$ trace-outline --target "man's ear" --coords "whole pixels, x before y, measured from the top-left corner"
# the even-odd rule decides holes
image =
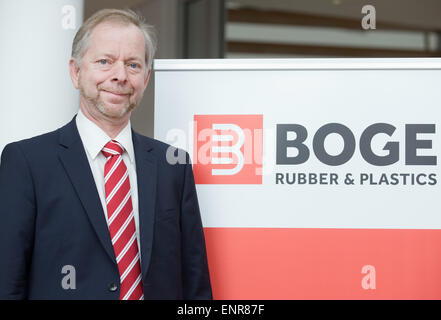
[[[152,69],[149,69],[148,72],[147,77],[146,75],[144,86],[144,90],[145,90],[148,84],[151,72]]]
[[[74,57],[69,60],[69,69],[72,82],[75,88],[78,89],[79,87],[79,76],[80,68],[76,65]]]

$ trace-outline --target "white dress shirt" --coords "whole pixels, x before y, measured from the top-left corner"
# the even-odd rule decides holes
[[[81,110],[77,113],[76,124],[84,147],[86,151],[87,156],[101,202],[107,223],[108,223],[107,208],[106,204],[104,176],[104,167],[106,162],[106,158],[101,151],[106,144],[112,139],[100,128],[83,114]],[[134,151],[130,121],[114,140],[118,141],[124,148],[122,158],[128,170],[131,192],[132,203],[133,207],[137,241],[140,253],[139,221],[137,181],[135,155]]]

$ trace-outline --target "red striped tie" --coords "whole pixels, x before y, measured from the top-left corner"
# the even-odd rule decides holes
[[[120,276],[120,300],[128,300],[143,299],[143,293],[141,277],[140,259],[135,230],[134,213],[132,203],[128,170],[121,156],[124,150],[121,144],[114,140],[106,144],[102,151],[107,160],[104,170],[106,200],[109,229]]]

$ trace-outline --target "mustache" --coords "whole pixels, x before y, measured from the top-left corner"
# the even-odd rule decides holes
[[[125,95],[129,95],[133,94],[133,90],[131,89],[126,89],[124,90],[116,88],[104,87],[98,86],[98,89],[103,91],[107,91],[116,94]]]

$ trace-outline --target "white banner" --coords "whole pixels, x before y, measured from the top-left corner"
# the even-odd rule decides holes
[[[440,101],[441,59],[293,59],[289,60],[157,60],[155,64],[156,90],[155,113],[155,137],[185,149],[192,155],[204,227],[318,228],[378,228],[441,229],[441,217],[438,197],[441,193],[441,175],[438,164],[440,160],[441,142],[438,125],[441,121]],[[222,145],[234,148],[233,130],[225,133],[224,142],[219,138],[209,138],[205,129],[212,128],[214,137],[223,133],[216,126],[235,125],[250,132],[235,155],[233,150],[223,150],[231,156],[220,157],[217,148]],[[248,180],[250,173],[240,179],[234,179],[242,173],[233,170],[247,168],[247,162],[260,178]],[[235,160],[240,163],[239,149],[244,155],[248,144],[252,150],[243,167],[227,162]],[[223,169],[231,170],[223,182],[215,173]],[[246,121],[254,119],[258,122],[249,126]],[[207,165],[213,170],[207,171]]]

